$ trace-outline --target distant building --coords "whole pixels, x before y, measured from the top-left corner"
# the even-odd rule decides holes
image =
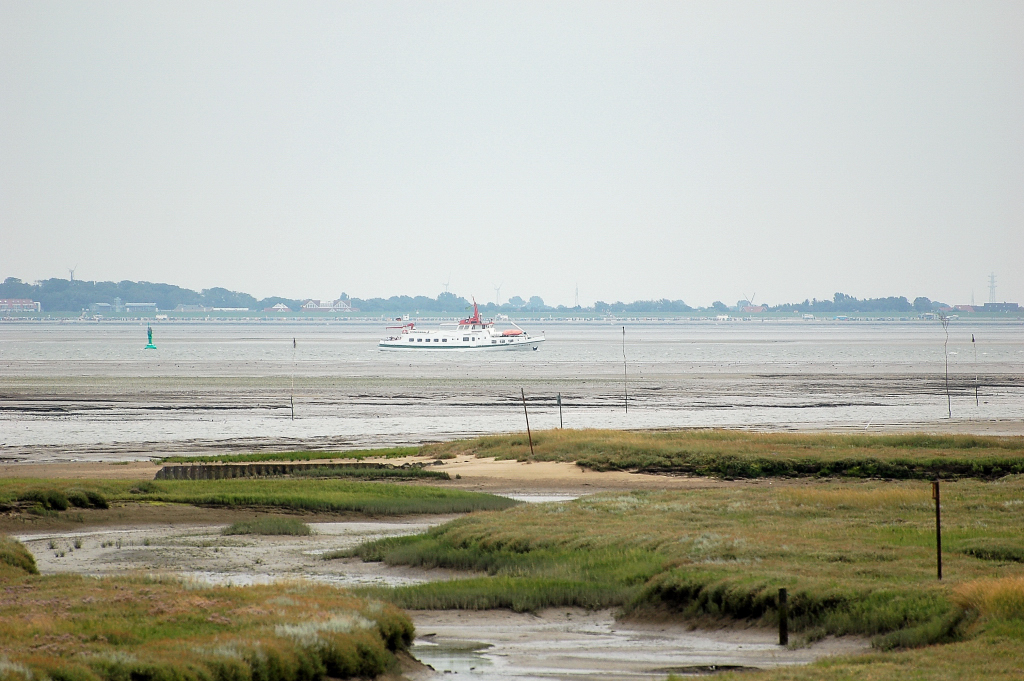
[[[90,305],[90,311],[96,314],[100,314],[109,313],[113,311],[113,305],[107,303],[97,302]]]
[[[156,312],[157,308],[156,303],[144,302],[129,302],[124,304],[125,310],[128,312]]]
[[[277,313],[291,312],[291,310],[288,306],[283,303],[279,303],[271,307],[264,308],[264,312],[279,312]]]
[[[205,312],[209,310],[202,305],[194,304],[179,304],[174,308],[173,312]]]
[[[1018,303],[1005,302],[1001,303],[984,303],[983,308],[983,312],[999,312],[1003,313],[1010,312],[1017,312],[1020,308]]]
[[[0,312],[41,312],[41,303],[30,299],[0,299]]]
[[[747,305],[742,307],[742,312],[747,314],[756,313],[754,314],[767,312],[767,306],[763,305]]]
[[[348,301],[344,299],[340,299],[332,301],[322,301],[313,299],[309,299],[301,305],[301,309],[307,311],[334,312],[355,312],[359,310],[352,307]]]
[[[959,312],[963,312],[972,313],[977,311],[976,306],[970,305],[956,305],[953,309]]]

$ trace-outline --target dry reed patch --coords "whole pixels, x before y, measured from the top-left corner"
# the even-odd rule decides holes
[[[907,508],[928,506],[931,500],[930,491],[920,485],[910,486],[890,485],[871,489],[853,488],[827,489],[811,487],[780,489],[778,493],[780,498],[794,504],[812,506],[828,509],[839,509],[843,508],[858,509]]]
[[[954,590],[953,594],[955,602],[965,609],[974,610],[984,617],[1004,619],[1024,619],[1024,576],[1014,576],[1001,578],[976,580],[959,585]]]

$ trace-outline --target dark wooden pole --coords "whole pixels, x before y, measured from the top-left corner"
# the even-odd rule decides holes
[[[938,580],[942,580],[942,558],[941,535],[941,521],[940,498],[940,490],[939,481],[932,482],[932,495],[935,502],[936,541],[937,559],[937,576]]]
[[[533,457],[534,453],[533,445],[532,440],[532,436],[529,424],[527,407],[525,397],[525,393],[523,389],[521,389],[521,392],[524,410],[524,414],[526,419],[526,423],[531,452],[531,458]]]
[[[788,645],[788,613],[787,588],[779,588],[778,593],[779,630],[779,645],[785,646]]]
[[[558,393],[557,400],[558,410],[559,408],[560,429],[564,428],[563,427],[562,408],[562,403],[560,393]]]

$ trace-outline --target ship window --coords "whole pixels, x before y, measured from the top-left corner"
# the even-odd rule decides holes
[[[442,339],[442,342],[448,342],[448,340],[449,339],[446,338]]]
[[[440,339],[436,338],[435,337],[434,342],[440,342]]]
[[[415,342],[415,339],[410,337],[408,340],[410,341],[408,342]]]
[[[423,339],[421,338],[416,340],[418,341],[416,342],[423,342]]]
[[[491,343],[494,344],[498,341],[492,340]]]
[[[468,336],[464,337],[463,336],[463,341],[468,341],[470,340]]]

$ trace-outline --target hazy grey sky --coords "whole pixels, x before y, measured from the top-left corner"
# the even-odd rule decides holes
[[[927,296],[952,303],[987,300],[987,274],[997,272],[1000,298],[1024,302],[1024,2],[482,2],[1,2],[0,13],[0,277],[64,278],[72,265],[81,279],[162,281],[197,288],[220,286],[266,296],[436,294],[444,289],[479,298],[540,295],[550,304],[571,304],[577,282],[582,303],[668,296],[704,306],[718,297],[731,304],[745,293],[772,303],[834,294]]]

